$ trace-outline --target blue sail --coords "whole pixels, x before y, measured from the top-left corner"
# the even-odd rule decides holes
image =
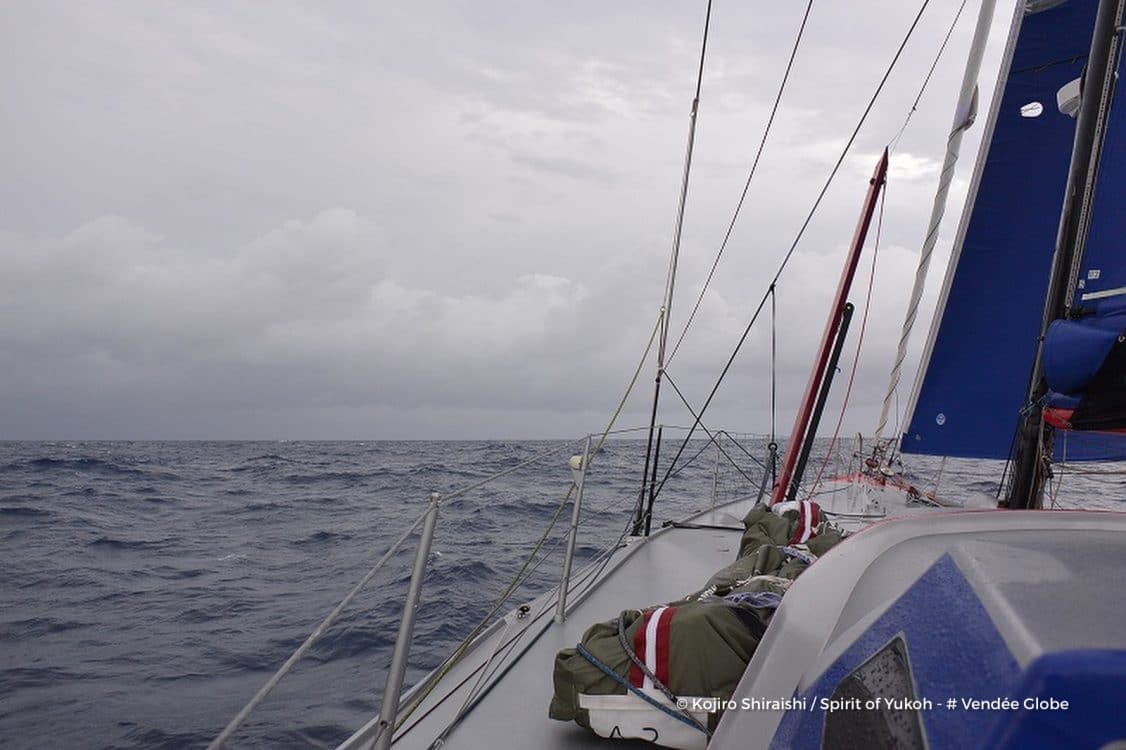
[[[988,147],[970,202],[946,281],[917,389],[909,425],[902,437],[903,452],[950,456],[1007,459],[1018,417],[1026,398],[1032,362],[1035,356],[1075,132],[1075,120],[1057,108],[1057,92],[1081,76],[1089,49],[1097,0],[1070,0],[1060,3],[1030,3],[1011,54],[999,104],[995,104]],[[1103,435],[1077,434],[1069,436],[1068,460],[1126,455],[1126,440]]]

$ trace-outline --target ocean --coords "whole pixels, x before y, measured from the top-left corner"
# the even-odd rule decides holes
[[[0,747],[197,748],[208,744],[427,505],[430,492],[449,493],[552,450],[542,462],[442,504],[407,674],[408,685],[435,667],[492,607],[557,511],[571,480],[567,460],[582,444],[546,441],[400,442],[0,442],[0,696]],[[386,675],[418,537],[411,537],[323,639],[257,710],[227,747],[238,748],[333,747],[375,714]],[[626,531],[640,484],[644,440],[610,440],[592,462],[575,565],[589,561]],[[702,441],[693,441],[656,502],[654,527],[733,495],[755,491],[759,469],[738,450],[727,451],[743,468],[734,470]],[[569,508],[551,533],[526,582],[505,611],[552,587],[559,578]],[[1002,466],[996,463],[952,462],[944,466],[939,491],[946,497],[993,491]],[[1073,505],[1105,493],[1109,482],[1121,497],[1120,476],[1079,477],[1079,488],[1060,502]],[[667,439],[662,451],[662,471],[677,444]],[[925,459],[921,467],[932,472],[939,465]],[[761,457],[761,438],[749,450]]]

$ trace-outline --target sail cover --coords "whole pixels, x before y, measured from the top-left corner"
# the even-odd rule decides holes
[[[1075,132],[1075,120],[1057,108],[1057,92],[1081,76],[1090,45],[1097,0],[1029,3],[1021,21],[1016,43],[1010,47],[1001,96],[991,115],[988,148],[978,170],[943,290],[916,391],[913,410],[901,443],[903,452],[978,458],[1008,458],[1019,411],[1025,402],[1040,327]],[[1126,441],[1099,436],[1071,435],[1068,448],[1069,460],[1126,454]],[[1125,173],[1116,169],[1115,179],[1122,180]]]
[[[1065,361],[1065,368],[1056,368],[1056,379],[1048,378],[1054,396],[1061,398],[1062,413],[1073,430],[1123,430],[1126,426],[1126,266],[1126,212],[1122,198],[1126,183],[1126,104],[1119,97],[1111,101],[1098,167],[1088,239],[1074,284],[1069,319],[1054,321],[1045,342],[1044,356]],[[1067,413],[1067,396],[1078,400],[1073,410]],[[1121,73],[1122,61],[1114,61],[1116,77]],[[1069,358],[1060,353],[1072,353]]]

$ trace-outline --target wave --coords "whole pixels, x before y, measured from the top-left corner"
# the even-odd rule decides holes
[[[36,617],[0,624],[0,639],[9,640],[17,640],[21,638],[34,638],[81,628],[90,627],[91,623],[61,619],[47,616],[43,617]]]
[[[107,475],[137,476],[148,474],[146,471],[110,460],[92,457],[63,458],[42,457],[27,460],[22,467],[14,463],[6,467],[11,470],[15,467],[41,472],[56,472],[61,471]]]
[[[113,549],[116,550],[150,550],[163,548],[175,540],[169,537],[152,540],[135,540],[121,539],[105,536],[101,536],[88,543],[89,547]]]
[[[318,530],[306,538],[292,542],[293,546],[303,546],[321,544],[334,541],[339,541],[351,539],[353,535],[343,532],[335,532],[324,530]]]
[[[284,475],[283,480],[292,485],[306,485],[327,482],[353,482],[366,481],[373,475],[369,472],[347,471],[336,471],[332,472],[291,474]]]
[[[237,621],[241,618],[255,611],[259,605],[246,601],[237,601],[215,606],[196,606],[190,607],[177,614],[177,621],[199,624],[224,619]]]
[[[488,476],[491,472],[463,469],[440,463],[428,463],[412,467],[405,472],[409,475],[415,477],[440,476],[444,478],[461,478],[475,480]]]
[[[310,658],[323,664],[338,659],[360,656],[389,649],[394,645],[396,630],[389,622],[350,626],[331,630],[310,652]]]
[[[136,747],[163,748],[169,750],[176,750],[180,748],[197,748],[207,746],[214,738],[214,733],[201,731],[197,732],[184,731],[180,732],[166,731],[160,729],[139,727],[127,733],[126,738]]]
[[[195,568],[176,568],[165,565],[152,568],[152,573],[158,577],[167,580],[181,580],[200,577],[212,572],[208,570]]]
[[[480,560],[473,560],[461,562],[446,562],[442,566],[434,568],[431,573],[434,584],[443,584],[447,583],[462,584],[468,581],[485,580],[497,574],[496,569]],[[441,559],[448,560],[448,556]]]
[[[14,576],[8,611],[0,612],[0,641],[43,655],[44,662],[20,666],[61,668],[0,672],[0,695],[40,695],[1,722],[0,745],[20,747],[36,727],[51,726],[65,747],[202,747],[297,646],[388,544],[424,509],[429,491],[461,487],[547,448],[547,444],[501,441],[452,443],[431,441],[406,443],[330,444],[160,443],[59,445],[0,443],[0,478],[10,488],[0,495],[0,534]],[[488,611],[517,571],[565,492],[569,473],[551,460],[442,505],[432,561],[428,568],[410,666],[412,675],[439,662]],[[418,541],[415,534],[320,643],[242,733],[239,746],[270,748],[334,746],[370,716],[370,699],[358,700],[388,663]],[[595,539],[617,539],[629,511],[603,516],[595,501],[619,486],[626,495],[636,494],[633,479],[609,485],[598,471],[591,475],[577,557],[583,563],[599,551]],[[502,613],[557,583],[567,509],[544,550],[554,554],[501,609]],[[103,695],[95,712],[75,711],[74,695]]]
[[[0,671],[0,687],[6,691],[27,688],[38,688],[60,684],[74,684],[79,681],[87,679],[92,675],[72,671],[57,667],[16,667]]]
[[[302,462],[278,454],[270,453],[248,457],[244,459],[241,464],[220,469],[222,471],[233,473],[260,472],[264,469],[271,469],[275,467],[279,464],[297,464]]]
[[[297,641],[287,650],[279,642],[274,642],[274,647],[255,653],[241,651],[231,651],[213,644],[203,650],[205,656],[219,665],[218,669],[212,670],[216,673],[239,674],[247,672],[264,672],[276,670],[279,660],[277,656],[279,652],[290,653],[300,645],[303,639]]]
[[[329,724],[313,724],[299,729],[281,730],[264,735],[263,739],[266,747],[319,748],[330,748],[338,745],[355,731],[355,727],[342,726]]]
[[[51,511],[39,508],[24,506],[0,506],[0,516],[38,518],[48,518],[56,515]]]
[[[993,480],[980,480],[967,483],[965,488],[973,492],[989,495],[994,495],[997,490],[997,483]]]

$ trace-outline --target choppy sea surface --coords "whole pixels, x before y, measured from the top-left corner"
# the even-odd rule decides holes
[[[183,748],[205,746],[425,508],[431,491],[447,494],[550,451],[544,461],[442,504],[407,676],[408,685],[436,666],[481,619],[518,570],[562,501],[572,478],[566,461],[582,444],[540,441],[407,442],[0,442],[0,747]],[[372,716],[378,708],[418,537],[406,543],[324,638],[268,698],[227,746],[238,748],[333,747]],[[577,564],[590,560],[625,532],[639,488],[645,441],[609,441],[593,462],[586,489]],[[689,444],[655,504],[655,526],[757,487],[759,468],[737,449],[721,457],[702,441]],[[948,497],[995,491],[1002,466],[991,462],[953,462],[942,467],[939,492]],[[1058,502],[1120,508],[1123,483],[1119,475],[1076,476]],[[567,512],[557,524],[514,606],[558,582]],[[661,475],[677,444],[671,440],[663,449]],[[762,439],[744,443],[749,453],[762,457]],[[939,466],[924,460],[918,469],[932,477]]]

